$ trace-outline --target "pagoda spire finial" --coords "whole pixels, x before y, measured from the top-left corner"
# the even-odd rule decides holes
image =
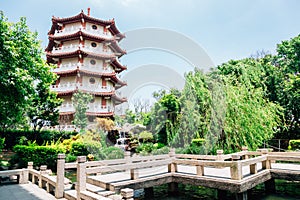
[[[89,7],[87,8],[88,16],[90,16],[90,8]]]

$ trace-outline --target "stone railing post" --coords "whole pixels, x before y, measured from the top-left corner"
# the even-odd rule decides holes
[[[243,145],[242,150],[245,154],[244,156],[243,154],[243,159],[249,159],[249,155],[247,154],[248,152],[248,147],[247,146],[244,146]]]
[[[222,153],[224,153],[223,150],[217,150],[217,161],[223,161],[224,160],[223,157],[224,154]]]
[[[121,193],[122,199],[127,200],[133,200],[134,192],[134,190],[129,188],[123,188],[125,189],[121,189]]]
[[[174,163],[174,159],[176,158],[175,148],[171,148],[169,153],[169,157],[173,160],[170,162],[173,162],[168,165],[168,172],[169,172],[173,173],[178,171],[177,165],[178,164]]]
[[[81,200],[80,195],[81,192],[86,190],[86,156],[78,156],[77,159],[77,183],[76,187],[77,195],[77,200]]]
[[[64,183],[65,165],[65,154],[58,154],[57,157],[57,176],[55,190],[55,196],[58,200],[58,198],[63,198],[64,194]]]
[[[271,164],[270,159],[269,161],[267,157],[265,161],[262,161],[262,169],[271,169]],[[269,151],[268,149],[262,149],[259,151],[263,154],[261,155],[267,156]]]
[[[231,175],[231,179],[236,180],[241,180],[242,178],[242,166],[239,160],[240,160],[240,155],[236,154],[233,154],[232,157],[232,166],[230,168]]]
[[[39,187],[42,188],[46,186],[43,181],[43,175],[47,174],[46,170],[47,168],[47,166],[45,165],[41,165],[40,167],[39,182]]]
[[[29,179],[29,170],[33,170],[33,162],[28,162],[27,168],[28,170],[28,181]],[[32,173],[31,180],[31,182],[35,184],[36,180],[35,181],[35,177]]]
[[[27,169],[33,169],[33,162],[28,162]]]

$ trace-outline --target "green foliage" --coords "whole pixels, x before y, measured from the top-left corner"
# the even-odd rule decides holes
[[[151,153],[153,155],[157,155],[168,154],[170,152],[170,148],[167,146],[163,146],[165,147],[158,148],[154,148]]]
[[[170,145],[176,135],[177,128],[179,118],[180,108],[180,104],[179,100],[177,96],[178,93],[175,93],[176,90],[171,90],[171,93],[167,94],[166,92],[162,91],[161,99],[156,103],[155,104],[152,110],[152,115],[150,124],[150,129],[157,137],[158,142],[168,145]]]
[[[39,146],[33,145],[29,146],[21,145],[16,145],[13,150],[16,153],[14,157],[10,160],[10,164],[13,165],[18,164],[18,168],[23,168],[27,167],[28,162],[33,162],[35,167],[39,167],[42,165],[47,165],[47,168],[52,169],[50,170],[56,171],[57,154],[60,153],[64,153],[64,150],[56,147],[44,146]]]
[[[56,78],[54,74],[50,71],[51,67],[44,62],[43,55],[43,51],[40,46],[40,42],[37,38],[37,33],[32,33],[26,24],[26,19],[22,17],[18,23],[9,23],[1,10],[0,15],[0,81],[0,105],[0,127],[2,130],[10,128],[24,127],[28,127],[29,125],[28,121],[40,124],[50,123],[51,124],[55,124],[57,120],[57,112],[55,108],[59,105],[59,100],[56,99],[56,95],[48,90],[48,86],[51,85]],[[38,99],[43,99],[42,101]]]
[[[103,159],[119,159],[124,158],[124,154],[123,150],[120,150],[122,149],[116,147],[110,146],[111,147],[104,148],[102,151],[104,156]]]
[[[73,122],[74,124],[82,129],[85,129],[88,123],[87,119],[86,112],[88,108],[88,104],[92,99],[93,98],[92,95],[79,91],[73,95],[72,100],[74,106],[76,111],[75,114]]]
[[[140,133],[139,136],[139,141],[143,142],[143,143],[147,142],[151,142],[153,139],[153,134],[151,132],[147,131],[144,131]]]
[[[290,140],[289,143],[289,149],[292,150],[300,150],[300,140]]]
[[[150,153],[154,150],[154,146],[153,143],[144,143],[140,144],[136,149],[136,152],[139,153]]]
[[[38,132],[31,130],[12,130],[8,129],[0,132],[0,137],[5,138],[5,148],[7,149],[11,149],[17,144],[22,144],[26,145],[29,141],[35,141],[38,145],[42,145],[47,143],[48,142],[56,141],[70,138],[73,135],[77,133],[73,132],[48,130],[42,130]]]
[[[201,138],[196,138],[198,139],[192,139],[192,144],[194,144],[198,146],[200,146],[204,144],[205,143],[205,139]]]
[[[0,138],[0,152],[1,152],[5,145],[5,138]]]
[[[81,142],[73,142],[71,146],[71,149],[70,154],[74,156],[86,156],[90,153],[89,152],[85,144]]]

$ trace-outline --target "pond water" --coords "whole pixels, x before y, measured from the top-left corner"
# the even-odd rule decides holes
[[[198,199],[209,200],[217,199],[217,190],[208,188],[187,185],[183,185],[179,184],[179,189],[180,193],[175,196],[169,196],[167,193],[167,185],[158,186],[154,188],[154,197],[150,198],[134,198],[137,200],[144,200],[148,199],[155,200],[194,200]],[[248,195],[248,199],[251,200],[293,200],[300,199],[300,182],[293,182],[281,180],[275,180],[276,188],[276,194],[266,194],[264,189],[264,185],[262,183],[253,189],[250,195]],[[234,195],[229,193],[224,199],[225,200],[235,199]]]

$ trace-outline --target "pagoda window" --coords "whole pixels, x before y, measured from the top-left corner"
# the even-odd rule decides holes
[[[93,43],[91,43],[92,48],[93,47],[97,47],[97,45],[94,41]]]
[[[89,80],[90,84],[95,84],[95,82],[96,82],[94,78],[90,78]]]
[[[92,29],[97,30],[98,27],[96,25],[92,25]]]
[[[91,61],[90,59],[90,64],[93,65],[97,64],[96,63],[96,62],[93,58]]]

